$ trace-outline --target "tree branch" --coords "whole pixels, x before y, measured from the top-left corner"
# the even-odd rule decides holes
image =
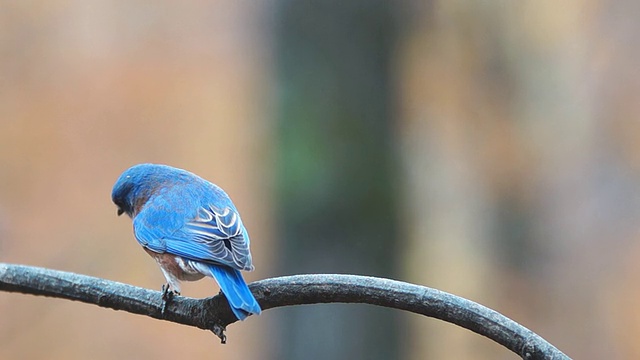
[[[403,310],[439,319],[456,324],[493,340],[517,354],[524,359],[571,359],[558,349],[533,332],[499,313],[474,302],[439,290],[393,280],[355,275],[318,274],[314,275],[298,275],[267,279],[249,284],[250,288],[263,310],[284,306],[321,303],[364,303]],[[74,300],[192,326],[213,331],[224,343],[226,326],[237,321],[223,295],[218,295],[211,298],[197,299],[179,296],[174,297],[168,305],[166,312],[162,314],[162,296],[161,292],[94,277],[36,267],[0,263],[0,291],[15,292]]]

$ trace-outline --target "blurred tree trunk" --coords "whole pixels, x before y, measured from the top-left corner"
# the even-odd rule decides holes
[[[492,260],[495,253],[491,224],[494,208],[491,202],[486,173],[495,170],[484,166],[483,156],[489,153],[487,145],[508,151],[504,144],[491,137],[501,129],[505,110],[496,99],[502,95],[486,91],[485,87],[491,80],[501,87],[499,72],[490,75],[476,73],[484,70],[489,55],[480,51],[495,44],[486,42],[492,37],[485,33],[489,24],[485,15],[486,5],[441,1],[413,2],[412,22],[399,49],[401,137],[406,180],[404,186],[403,228],[408,232],[408,243],[403,254],[407,281],[437,288],[495,307],[496,285]],[[489,359],[508,355],[486,339],[475,336],[460,328],[412,317],[408,334],[403,343],[408,359]]]
[[[390,60],[396,34],[393,7],[388,1],[358,1],[322,1],[312,2],[280,1],[276,16],[276,32],[279,91],[278,136],[279,231],[283,242],[280,263],[283,273],[316,273],[320,272],[365,274],[394,277],[399,243],[394,191],[395,167],[391,117]],[[397,357],[398,315],[391,310],[351,305],[331,305],[283,309],[278,359],[388,359]]]

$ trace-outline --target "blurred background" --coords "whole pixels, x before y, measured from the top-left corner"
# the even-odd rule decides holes
[[[628,0],[483,2],[354,0],[302,1],[40,1],[0,1],[0,262],[27,264],[87,274],[159,290],[164,280],[154,261],[135,243],[128,218],[118,218],[110,198],[111,186],[121,172],[135,163],[158,162],[188,169],[222,186],[233,198],[250,233],[256,271],[245,275],[248,281],[296,273],[351,273],[388,277],[441,289],[482,303],[529,327],[572,357],[582,359],[640,359],[640,120],[639,21],[640,2]],[[0,359],[228,358],[238,359],[514,359],[515,355],[486,339],[442,321],[364,305],[320,305],[274,309],[228,328],[229,343],[223,347],[210,332],[70,301],[0,292]],[[185,284],[184,295],[203,298],[219,292],[213,280]]]

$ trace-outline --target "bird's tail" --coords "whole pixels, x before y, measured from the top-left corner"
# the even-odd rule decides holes
[[[240,320],[244,320],[249,314],[260,314],[262,310],[245,282],[241,274],[238,270],[223,266],[201,263],[200,270],[207,275],[213,277],[217,282],[227,299],[234,314]]]

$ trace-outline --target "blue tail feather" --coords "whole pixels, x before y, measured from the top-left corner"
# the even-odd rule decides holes
[[[231,268],[210,264],[206,264],[206,268],[217,282],[228,301],[234,314],[239,320],[243,320],[250,314],[260,314],[262,310],[248,287],[239,271]]]

